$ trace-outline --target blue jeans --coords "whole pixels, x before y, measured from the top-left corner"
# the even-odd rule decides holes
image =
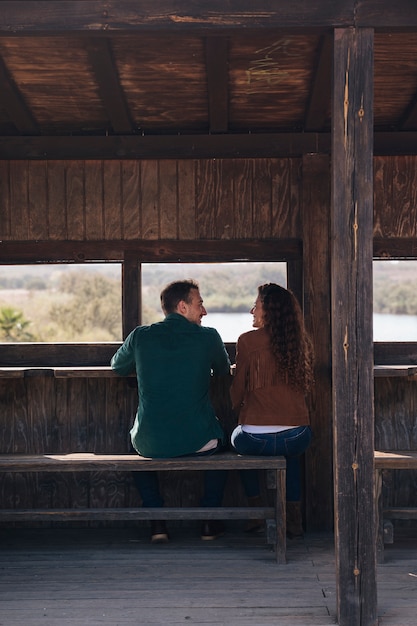
[[[307,448],[311,440],[312,434],[310,426],[302,426],[275,433],[256,434],[244,432],[241,426],[237,426],[233,432],[231,438],[232,447],[240,454],[245,455],[274,456],[284,455],[287,463],[286,478],[286,501],[300,501],[301,495],[300,456]],[[241,470],[242,483],[247,497],[259,496],[260,490],[257,470]]]
[[[132,472],[134,481],[142,500],[142,507],[164,507],[164,502],[160,493],[158,476],[156,471],[142,471],[140,472]],[[228,473],[227,470],[208,470],[204,472],[204,490],[200,505],[204,507],[214,507],[221,506]],[[219,442],[218,446],[214,449],[203,452],[186,455],[187,457],[204,456],[210,456],[223,449],[223,445]],[[215,467],[215,460],[213,464]]]

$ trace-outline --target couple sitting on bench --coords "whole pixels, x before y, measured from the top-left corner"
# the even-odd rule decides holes
[[[161,291],[161,305],[166,319],[148,326],[139,326],[130,333],[111,361],[112,369],[123,376],[136,371],[139,397],[138,408],[131,434],[132,445],[141,456],[159,458],[211,455],[225,447],[225,436],[209,398],[211,373],[222,376],[230,374],[230,361],[221,337],[215,329],[201,326],[202,317],[207,314],[197,283],[191,280],[172,282]],[[258,287],[258,297],[252,310],[254,330],[240,336],[237,344],[236,367],[231,392],[233,407],[239,412],[239,425],[232,434],[232,445],[239,454],[268,455],[285,455],[287,462],[287,532],[290,537],[302,535],[300,500],[299,456],[307,447],[311,438],[305,395],[312,383],[312,353],[310,343],[305,333],[300,307],[291,292],[273,283]],[[205,471],[202,507],[221,507],[227,474],[226,470]],[[157,472],[134,472],[135,482],[145,507],[163,507]],[[260,492],[257,472],[252,470],[241,471],[242,481],[250,504],[259,506]],[[217,519],[202,523],[201,539],[212,540],[223,534],[223,523]],[[166,543],[169,538],[165,522],[154,520],[151,524],[151,542]],[[256,521],[250,527],[258,528]]]

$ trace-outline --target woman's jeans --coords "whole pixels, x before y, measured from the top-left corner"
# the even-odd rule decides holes
[[[164,506],[164,502],[160,493],[158,476],[156,471],[142,471],[140,472],[132,472],[134,481],[142,500],[142,507],[160,507]],[[221,506],[227,477],[227,470],[208,470],[204,472],[204,487],[203,496],[200,505],[204,507],[214,507]],[[186,455],[188,457],[195,457],[210,456],[224,449],[220,441],[218,446],[214,449],[203,452]],[[213,464],[215,467],[215,460]]]
[[[286,501],[300,501],[301,497],[300,455],[306,450],[311,440],[312,434],[310,426],[302,426],[275,433],[254,434],[242,431],[242,426],[237,426],[233,432],[231,438],[232,447],[240,454],[245,455],[272,456],[285,456],[287,465],[286,476]],[[247,497],[259,496],[260,490],[257,470],[241,470],[242,483]]]

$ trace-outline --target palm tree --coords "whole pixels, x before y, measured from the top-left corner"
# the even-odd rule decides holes
[[[25,319],[23,313],[10,307],[4,307],[0,309],[0,333],[5,341],[29,341],[34,339],[33,335],[26,330],[31,322]]]

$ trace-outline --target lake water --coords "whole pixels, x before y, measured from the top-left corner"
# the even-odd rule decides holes
[[[202,325],[216,328],[221,336],[224,342],[236,342],[239,335],[250,330],[253,330],[252,323],[253,319],[252,315],[248,313],[208,313],[203,319]]]
[[[417,316],[407,315],[374,314],[373,318],[374,330],[374,341],[399,341],[410,342],[417,341]]]
[[[373,318],[374,332],[374,341],[401,341],[408,342],[417,341],[417,316],[381,314],[374,314]],[[216,328],[220,334],[224,342],[235,342],[239,335],[252,329],[252,316],[248,313],[209,313],[203,320],[203,325]]]

